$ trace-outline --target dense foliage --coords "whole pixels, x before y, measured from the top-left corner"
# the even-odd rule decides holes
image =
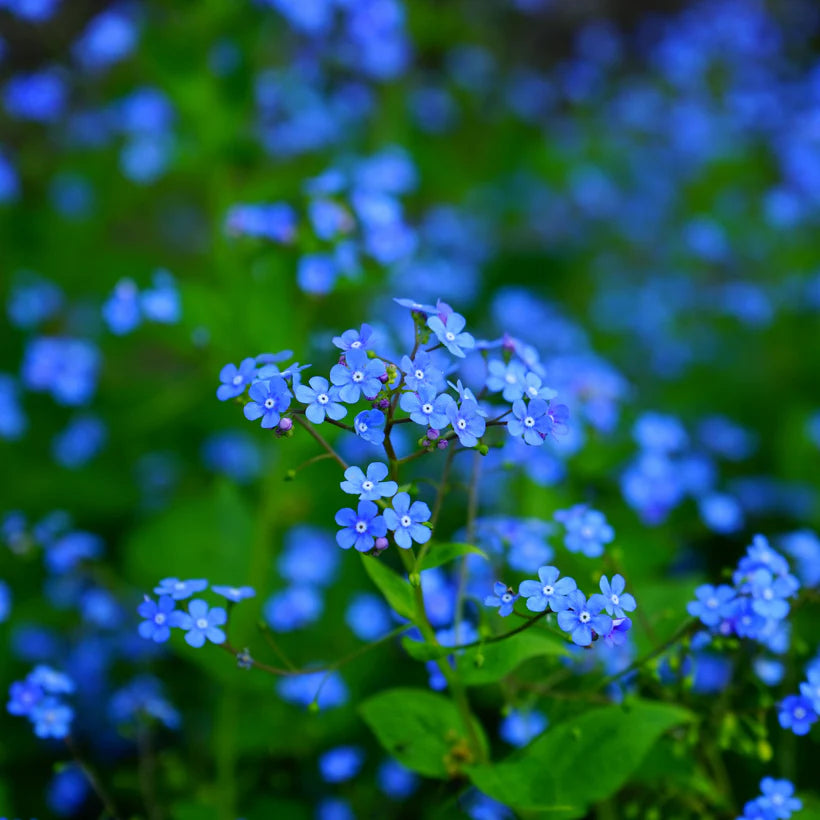
[[[0,465],[0,683],[9,694],[0,725],[0,816],[147,818],[151,820],[394,817],[663,819],[820,817],[816,744],[820,711],[820,504],[818,500],[820,224],[820,12],[812,1],[705,0],[662,13],[542,0],[248,0],[193,3],[0,0]]]

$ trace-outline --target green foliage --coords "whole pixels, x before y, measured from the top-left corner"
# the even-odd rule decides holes
[[[486,794],[519,810],[549,812],[548,817],[568,820],[584,817],[589,806],[616,793],[638,769],[658,739],[671,728],[694,719],[691,713],[681,707],[641,700],[633,700],[624,705],[598,708],[552,727],[528,746],[500,763],[471,767],[468,773],[473,783]]]
[[[362,555],[362,561],[367,574],[382,593],[389,604],[398,614],[411,620],[415,617],[415,612],[412,589],[409,582],[405,580],[378,558]]]
[[[381,692],[360,703],[359,713],[386,750],[404,765],[422,775],[442,779],[450,777],[460,770],[468,752],[465,726],[455,705],[447,697],[424,690],[405,688],[396,688]],[[479,723],[475,719],[474,729],[482,745],[486,749],[486,739]]]
[[[471,554],[478,555],[487,560],[489,559],[486,553],[479,548],[473,545],[458,542],[438,543],[433,542],[430,547],[421,564],[419,570],[429,569],[445,565],[455,560],[460,557],[466,556]]]

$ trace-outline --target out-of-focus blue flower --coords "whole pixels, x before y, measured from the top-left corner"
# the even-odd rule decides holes
[[[209,582],[205,579],[196,579],[183,581],[175,577],[170,577],[161,580],[156,588],[154,588],[154,593],[161,596],[169,596],[172,600],[177,601],[186,599],[197,593],[207,589]]]
[[[212,591],[224,597],[232,602],[240,602],[247,599],[255,597],[256,591],[250,586],[235,587],[227,586],[215,585],[211,587]]]
[[[812,700],[801,695],[788,695],[780,704],[778,715],[778,719],[782,728],[791,730],[795,735],[805,735],[809,732],[811,725],[818,720],[818,713],[814,711]]]
[[[16,169],[4,151],[0,147],[0,204],[4,203],[13,202],[18,198],[20,190],[19,178]]]
[[[319,771],[324,781],[330,783],[340,783],[349,780],[358,774],[364,761],[364,752],[357,747],[349,746],[341,746],[330,750],[321,755],[319,759]]]
[[[333,708],[344,705],[348,699],[348,690],[340,674],[336,670],[329,673],[319,672],[297,676],[283,677],[277,683],[277,691],[282,698],[289,702],[307,706],[315,702],[320,709]]]
[[[117,725],[139,724],[148,719],[155,720],[170,729],[178,728],[181,721],[179,713],[168,701],[164,695],[161,682],[150,675],[141,675],[136,677],[123,687],[113,693],[108,706],[108,712],[111,719]]]
[[[636,422],[632,431],[634,439],[643,449],[664,453],[670,453],[682,450],[688,445],[688,436],[680,421],[675,417],[653,412],[645,412]]]
[[[26,347],[23,360],[21,374],[25,386],[30,390],[40,392],[49,392],[59,404],[70,406],[81,405],[89,401],[95,392],[101,359],[98,347],[86,340],[56,337],[38,337],[31,340]]]
[[[152,287],[144,290],[140,297],[141,308],[144,316],[150,321],[163,324],[173,324],[179,321],[181,314],[181,306],[179,294],[174,277],[167,270],[157,269],[152,276]]]
[[[30,714],[30,718],[33,725],[35,735],[40,738],[51,738],[62,739],[69,734],[74,715],[73,708],[53,697],[45,697],[33,708]]]
[[[687,608],[689,614],[700,619],[704,625],[713,628],[717,627],[721,621],[732,617],[733,613],[732,605],[736,595],[735,591],[727,585],[720,585],[716,587],[708,584],[700,585],[695,591],[696,600],[688,603]]]
[[[22,272],[15,276],[6,306],[10,323],[19,328],[30,329],[57,314],[65,302],[63,293],[58,285],[45,278],[29,272]]]
[[[588,557],[598,557],[603,554],[604,545],[611,543],[614,538],[614,530],[607,522],[603,513],[589,508],[585,505],[581,504],[565,510],[556,511],[554,518],[565,526],[566,532],[564,543],[568,550],[572,552],[580,552]]]
[[[9,375],[0,373],[0,438],[13,440],[19,438],[26,431],[28,424],[27,420],[19,401],[19,391],[15,380]]]
[[[102,310],[103,319],[111,332],[117,335],[124,335],[129,333],[139,326],[142,318],[140,310],[139,291],[133,280],[129,279],[123,279],[116,284],[113,292],[103,305]]]
[[[241,235],[266,239],[287,245],[295,238],[297,221],[296,213],[291,206],[285,203],[275,203],[273,204],[239,204],[232,207],[226,216],[225,223],[225,231],[231,235]]]
[[[744,517],[742,507],[733,496],[723,493],[711,493],[701,498],[698,503],[701,518],[708,528],[717,533],[728,534],[740,531],[744,524]]]
[[[391,628],[391,619],[390,610],[380,596],[370,593],[359,593],[352,597],[345,611],[345,621],[356,636],[365,641],[375,641],[387,634]]]
[[[9,586],[4,581],[0,581],[0,623],[5,622],[8,618],[9,614],[11,610],[12,600],[11,592]]]
[[[299,525],[289,530],[285,536],[284,547],[278,559],[277,566],[280,575],[286,580],[295,585],[328,585],[333,579],[339,566],[339,553],[332,533],[310,525]]]
[[[107,440],[107,429],[103,421],[96,416],[86,415],[74,418],[66,428],[53,439],[52,452],[56,462],[70,469],[77,469],[85,465],[101,451]]]
[[[297,273],[297,282],[300,288],[307,293],[323,295],[329,293],[333,288],[339,272],[334,257],[327,254],[310,254],[301,257],[298,264]]]
[[[782,548],[797,562],[797,572],[802,583],[809,587],[817,587],[820,583],[820,539],[812,530],[802,530],[788,534],[781,539]]]
[[[548,720],[543,714],[535,710],[526,709],[511,709],[503,719],[499,728],[500,737],[507,743],[516,747],[523,747],[547,728]]]
[[[247,483],[259,476],[263,466],[262,456],[256,439],[238,431],[227,431],[210,436],[202,445],[202,458],[205,465],[212,471],[225,474],[239,483]]]
[[[91,20],[73,47],[73,55],[83,67],[90,70],[99,70],[107,68],[130,55],[137,44],[138,32],[132,16],[123,9],[110,8],[103,11]]]
[[[99,536],[83,531],[72,531],[56,538],[47,544],[44,559],[46,567],[51,573],[60,574],[71,572],[80,562],[93,560],[99,558],[103,551],[103,542]]]
[[[263,607],[263,613],[266,621],[273,630],[280,632],[287,632],[301,629],[313,623],[321,617],[324,608],[324,604],[320,591],[314,586],[303,585],[289,587],[274,593],[268,598]]]
[[[49,20],[54,14],[62,0],[2,0],[0,7],[6,9],[17,17],[32,23],[40,23]]]
[[[377,773],[377,784],[380,790],[391,799],[399,801],[409,798],[417,789],[419,785],[419,777],[396,760],[387,759],[380,766]]]
[[[53,178],[49,190],[49,194],[52,205],[59,214],[68,219],[75,220],[80,220],[90,215],[93,209],[95,201],[94,189],[89,181],[78,174],[66,173],[60,173]]]
[[[90,787],[86,777],[78,765],[74,764],[68,764],[57,771],[49,782],[46,799],[50,810],[61,817],[69,817],[77,814],[82,807],[90,793]]]
[[[14,118],[44,123],[56,122],[63,114],[67,100],[67,89],[62,74],[54,68],[47,68],[34,73],[13,75],[7,82],[3,90],[3,101],[7,113]]]

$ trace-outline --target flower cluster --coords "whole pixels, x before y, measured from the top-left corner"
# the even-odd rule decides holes
[[[756,535],[733,574],[733,585],[723,584],[715,586],[706,583],[695,590],[696,599],[688,604],[687,609],[690,615],[698,618],[712,633],[726,636],[731,635],[756,640],[774,651],[783,651],[783,647],[789,645],[786,618],[790,610],[789,599],[793,598],[799,589],[799,582],[790,572],[786,559],[771,547],[764,535]]]
[[[622,643],[631,627],[631,620],[625,613],[635,611],[637,605],[634,596],[625,592],[625,579],[619,574],[614,575],[611,581],[605,576],[601,577],[599,584],[601,592],[587,597],[577,587],[576,581],[569,577],[560,578],[560,571],[554,566],[542,566],[538,571],[538,581],[528,579],[520,582],[518,594],[501,582],[497,582],[494,588],[494,594],[485,598],[485,605],[498,608],[499,615],[505,617],[513,613],[516,600],[520,597],[526,599],[526,608],[532,612],[556,612],[559,627],[570,636],[572,643],[586,648],[601,637],[614,646]]]
[[[38,665],[24,679],[11,684],[7,709],[10,714],[29,718],[37,737],[62,739],[69,735],[74,714],[72,707],[65,702],[64,698],[75,691],[74,681],[65,674],[45,665]]]
[[[805,735],[809,732],[811,725],[815,723],[820,715],[820,658],[815,658],[808,666],[806,670],[806,680],[800,683],[798,695],[789,695],[780,703],[778,717],[781,727],[791,730],[795,735]]]
[[[188,599],[208,588],[208,581],[203,579],[181,580],[177,578],[167,578],[162,580],[154,590],[159,599],[155,601],[147,595],[138,608],[139,615],[144,619],[139,625],[139,633],[143,638],[164,644],[170,637],[172,628],[177,628],[185,632],[185,640],[191,647],[200,648],[207,642],[222,644],[227,640],[223,627],[227,622],[227,612],[225,608],[217,606],[210,607],[206,601],[199,598],[189,601],[187,611],[176,609],[176,602]],[[237,587],[214,585],[211,590],[226,599],[231,604],[255,596],[255,590],[249,586]]]
[[[802,810],[802,801],[794,796],[794,785],[786,779],[776,780],[770,777],[764,777],[760,782],[761,795],[753,800],[746,803],[742,815],[736,820],[788,820],[793,813]]]

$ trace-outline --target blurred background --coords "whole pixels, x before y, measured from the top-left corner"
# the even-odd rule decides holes
[[[223,365],[281,349],[322,375],[337,359],[330,337],[368,321],[390,349],[402,352],[413,325],[392,297],[448,301],[483,339],[510,334],[539,351],[549,385],[570,408],[570,435],[534,455],[508,444],[490,451],[483,469],[481,539],[498,561],[471,571],[471,593],[479,602],[499,576],[514,584],[552,557],[576,577],[593,578],[596,563],[565,551],[552,525],[519,525],[584,501],[605,512],[617,535],[610,558],[628,577],[656,631],[635,630],[633,653],[645,650],[679,626],[694,586],[733,566],[755,532],[765,532],[793,559],[807,585],[817,584],[820,313],[820,8],[810,0],[625,3],[506,0],[427,3],[417,0],[204,0],[196,4],[0,0],[0,517],[0,683],[5,688],[39,662],[67,670],[75,678],[76,741],[129,816],[201,818],[482,816],[477,795],[392,770],[353,708],[362,697],[392,684],[427,685],[427,672],[392,643],[348,666],[321,690],[319,715],[306,708],[317,694],[238,671],[223,653],[140,640],[135,607],[162,577],[253,585],[259,594],[236,612],[236,640],[265,644],[256,625],[262,620],[298,665],[342,657],[395,625],[359,564],[334,546],[333,514],[340,505],[337,471],[326,461],[282,480],[316,451],[304,436],[278,440],[214,397]],[[4,713],[0,733],[0,811],[28,816],[99,817],[98,805],[64,747],[37,740],[21,719]],[[817,759],[798,752],[792,737],[740,722],[723,726],[729,774],[750,797],[772,758],[789,777],[810,786]],[[709,655],[689,697],[701,703],[719,690],[758,705],[774,685],[795,686],[775,644],[758,660],[754,681],[733,689],[733,659]],[[443,630],[452,625],[454,579],[441,569],[424,581],[428,606]],[[319,760],[328,749],[353,742],[362,754],[353,779],[328,777]],[[502,692],[479,690],[477,705],[500,749],[498,711],[516,705]],[[442,514],[441,531],[456,539],[463,524],[466,494],[459,490]],[[816,618],[796,613],[794,646],[805,655],[816,650]],[[652,785],[673,796],[665,818],[691,816],[665,772]],[[659,804],[649,787],[629,794],[636,818]],[[572,706],[558,701],[541,705],[554,722]]]

